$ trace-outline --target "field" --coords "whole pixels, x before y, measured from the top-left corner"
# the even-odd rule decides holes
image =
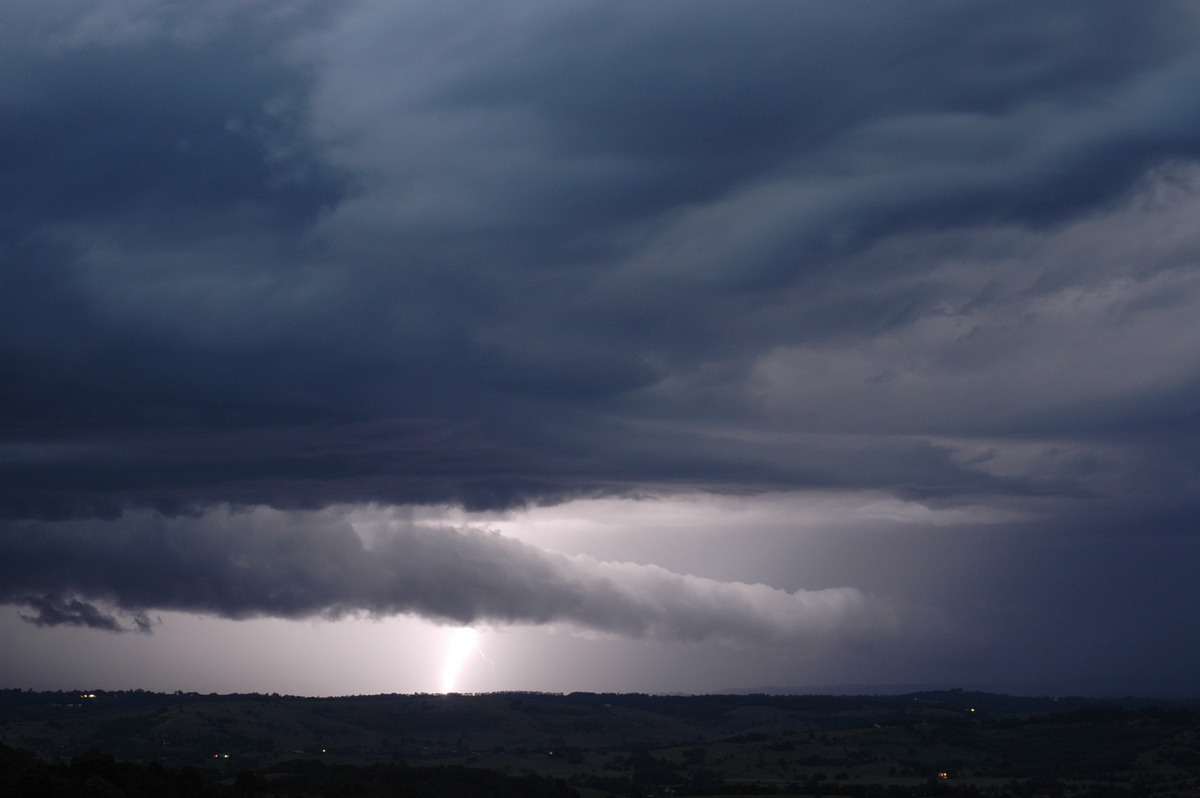
[[[318,767],[325,773],[351,774],[356,769],[429,768],[461,774],[476,769],[515,778],[538,777],[560,781],[585,798],[619,795],[919,795],[930,794],[1186,796],[1200,794],[1200,721],[1192,706],[1149,702],[1099,702],[1076,698],[1025,698],[955,691],[889,696],[673,696],[515,693],[313,698],[255,695],[217,696],[144,693],[39,693],[0,691],[0,743],[30,751],[47,761],[68,761],[96,750],[126,762],[195,769],[217,783],[243,773],[259,774],[259,790],[283,790],[289,773]]]

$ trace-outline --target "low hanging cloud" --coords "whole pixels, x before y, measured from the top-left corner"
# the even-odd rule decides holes
[[[84,627],[114,632],[132,631],[111,614],[105,613],[94,605],[76,598],[67,598],[54,594],[36,596],[27,596],[21,601],[37,613],[32,616],[20,616],[25,620],[39,627],[58,626],[71,626]],[[152,624],[144,614],[138,613],[133,616],[132,621],[137,631],[149,632]]]
[[[120,520],[9,524],[0,535],[0,601],[27,607],[36,614],[22,616],[38,626],[82,626],[109,631],[151,631],[150,612],[167,610],[216,615],[229,619],[415,615],[443,623],[557,625],[585,632],[674,641],[786,642],[892,633],[899,622],[883,602],[850,587],[790,592],[762,584],[723,581],[677,573],[656,566],[564,555],[486,530],[432,526],[388,518],[355,527],[336,510],[304,513],[260,509],[250,512],[216,510],[199,517],[170,519],[148,513],[128,515]]]

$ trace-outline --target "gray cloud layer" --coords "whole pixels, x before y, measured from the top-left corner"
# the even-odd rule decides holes
[[[173,512],[220,502],[298,507],[341,501],[451,501],[486,507],[667,484],[878,487],[920,493],[1084,491],[1078,480],[1015,467],[1002,478],[962,456],[963,441],[1015,437],[1096,452],[1129,443],[1129,430],[1188,424],[1195,345],[1180,323],[1194,309],[1193,234],[1178,222],[1194,211],[1200,114],[1194,13],[1174,3],[1132,12],[1121,4],[931,5],[918,18],[901,6],[764,4],[752,14],[721,5],[577,4],[516,15],[482,4],[473,17],[417,6],[349,5],[323,16],[283,5],[238,10],[219,3],[196,17],[104,3],[76,16],[11,10],[25,35],[5,56],[6,198],[0,205],[3,257],[4,513],[11,517],[113,516],[132,504]],[[1112,351],[1125,361],[1182,333],[1130,374],[1098,363]],[[1176,454],[1146,440],[1140,468],[1175,469]]]
[[[788,592],[759,584],[725,582],[674,573],[656,566],[608,562],[551,553],[494,533],[433,527],[388,520],[374,521],[363,536],[336,513],[284,513],[260,510],[250,513],[213,512],[204,518],[167,520],[144,514],[99,526],[92,522],[31,523],[7,529],[0,551],[0,602],[25,604],[36,613],[27,618],[38,625],[76,625],[121,632],[120,620],[90,602],[99,600],[131,615],[137,628],[148,632],[152,610],[178,610],[236,618],[264,616],[295,618],[365,613],[380,616],[411,614],[457,624],[565,624],[577,629],[635,637],[689,641],[794,642],[890,633],[898,623],[893,610],[851,588]]]

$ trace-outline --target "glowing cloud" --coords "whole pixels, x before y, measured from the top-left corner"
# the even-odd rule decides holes
[[[852,587],[789,591],[766,585],[720,580],[679,573],[656,566],[559,554],[494,532],[418,524],[380,510],[373,521],[349,520],[345,511],[293,512],[259,509],[252,512],[215,511],[196,518],[167,519],[148,513],[127,515],[118,521],[76,521],[20,524],[0,541],[0,602],[24,605],[38,614],[27,619],[45,627],[92,617],[107,619],[99,628],[122,629],[116,618],[90,602],[127,614],[130,627],[147,631],[144,613],[153,610],[178,610],[231,618],[274,617],[286,618],[413,615],[463,627],[479,623],[562,626],[573,630],[661,640],[792,641],[891,634],[897,625],[892,607]],[[453,637],[447,651],[444,682],[452,682],[476,640],[467,629]],[[53,609],[71,607],[69,617]]]

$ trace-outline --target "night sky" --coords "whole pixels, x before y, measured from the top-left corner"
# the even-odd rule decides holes
[[[731,688],[931,685],[1045,693],[1200,695],[1200,5],[1182,2],[621,2],[386,2],[382,0],[5,0],[0,22],[0,687],[286,692],[311,695],[458,690],[705,692]]]

